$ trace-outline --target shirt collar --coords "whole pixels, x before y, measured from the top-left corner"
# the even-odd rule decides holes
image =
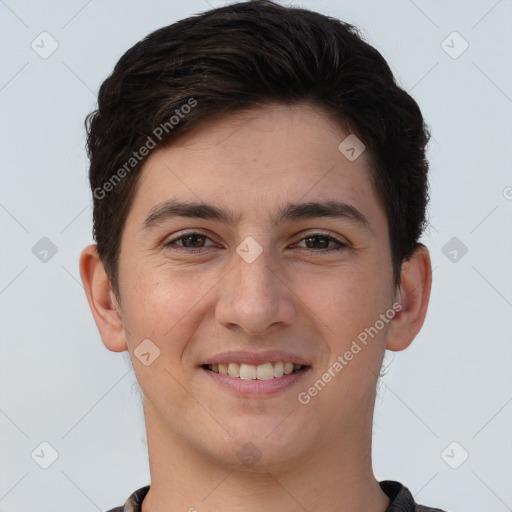
[[[390,503],[385,512],[444,512],[442,510],[423,507],[417,507],[413,497],[408,488],[398,482],[389,480],[378,482],[384,493],[389,497]],[[128,499],[122,507],[118,507],[108,512],[141,512],[142,503],[150,488],[149,484],[135,491]]]

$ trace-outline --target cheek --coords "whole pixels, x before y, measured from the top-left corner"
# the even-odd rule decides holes
[[[338,269],[320,279],[318,277],[313,280],[301,280],[297,294],[303,301],[305,305],[304,311],[314,324],[314,329],[321,333],[320,339],[324,345],[325,357],[322,363],[327,368],[334,360],[350,351],[350,367],[354,370],[363,366],[368,367],[377,372],[383,356],[385,344],[383,341],[386,335],[388,324],[381,325],[380,315],[385,313],[392,306],[391,289],[391,280],[382,278],[388,274],[377,271],[378,267],[368,267],[363,271],[346,270]],[[376,333],[375,326],[378,321]]]
[[[211,278],[207,276],[200,276],[194,272],[172,269],[164,264],[152,267],[148,265],[134,265],[131,274],[125,274],[123,305],[124,321],[128,334],[131,349],[135,348],[141,339],[148,338],[154,341],[162,351],[170,355],[169,362],[177,362],[177,357],[170,354],[182,353],[188,340],[199,323],[208,299],[208,293],[212,285]]]
[[[354,326],[365,326],[369,322],[373,323],[392,303],[388,303],[390,295],[390,285],[387,280],[383,280],[382,273],[373,272],[371,268],[359,271],[334,269],[329,274],[309,280],[308,277],[297,282],[298,296],[302,298],[305,304],[314,312],[316,316],[324,321],[326,327],[339,334]]]
[[[130,355],[135,373],[143,394],[154,404],[160,401],[166,402],[166,398],[161,394],[162,389],[174,390],[171,394],[173,398],[173,410],[178,411],[188,396],[177,382],[183,381],[183,353],[193,332],[197,303],[203,294],[191,288],[183,280],[159,269],[153,269],[149,272],[141,273],[134,272],[125,278],[123,302],[123,320],[127,336]],[[138,348],[142,341],[150,339],[156,349],[151,344],[149,352],[158,354],[148,366],[137,355],[142,351]]]

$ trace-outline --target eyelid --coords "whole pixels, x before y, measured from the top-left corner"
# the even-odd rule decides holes
[[[340,235],[335,235],[329,232],[325,232],[321,230],[312,230],[312,231],[300,233],[300,237],[301,237],[299,241],[303,241],[305,237],[306,238],[315,236],[319,236],[327,238],[343,246],[349,246],[352,244],[348,240]]]
[[[172,235],[172,238],[164,240],[164,246],[170,245],[183,238],[187,236],[194,235],[198,235],[203,236],[214,243],[216,243],[210,235],[204,232],[199,228],[192,228]]]

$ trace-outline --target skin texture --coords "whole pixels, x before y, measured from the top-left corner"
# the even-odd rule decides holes
[[[105,346],[112,351],[128,350],[143,394],[152,486],[143,504],[143,512],[171,510],[228,511],[384,511],[389,502],[373,475],[371,463],[371,431],[376,383],[385,350],[403,350],[411,343],[424,321],[430,292],[431,270],[428,252],[422,245],[403,267],[401,287],[394,287],[387,219],[369,179],[369,162],[366,151],[352,163],[337,148],[347,135],[319,109],[308,105],[276,105],[229,115],[204,124],[169,147],[156,150],[144,164],[141,179],[122,236],[119,266],[119,297],[115,297],[94,245],[83,250],[79,267],[89,303]],[[269,397],[243,397],[212,382],[200,365],[216,354],[228,350],[260,351],[277,348],[293,352],[310,362],[309,373],[292,386]],[[143,223],[155,206],[170,199],[207,202],[231,210],[238,219],[237,225],[197,218],[168,218],[147,230]],[[328,201],[341,201],[354,207],[366,217],[368,225],[345,218],[315,218],[274,223],[271,219],[277,208],[290,202]],[[403,307],[307,405],[297,400],[351,345],[352,341],[398,301]],[[147,367],[133,353],[143,339],[151,339],[161,354]],[[235,250],[248,237],[254,238],[264,251],[251,263],[245,262]],[[236,455],[246,443],[254,444],[262,458],[248,468]],[[207,237],[194,244],[202,253],[185,253],[183,231],[190,228]],[[339,251],[320,253],[321,249],[338,247],[335,242],[305,240],[316,232],[336,238],[347,245]]]

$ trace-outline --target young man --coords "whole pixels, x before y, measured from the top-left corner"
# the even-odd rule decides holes
[[[413,340],[425,319],[431,284],[429,251],[418,241],[425,223],[428,165],[424,154],[429,135],[416,101],[396,85],[388,65],[375,49],[362,41],[354,27],[314,12],[280,6],[267,0],[235,4],[194,16],[154,32],[127,51],[99,91],[98,109],[87,118],[91,186],[94,199],[94,234],[97,244],[84,249],[79,266],[90,306],[105,346],[112,351],[129,351],[143,397],[152,484],[136,491],[116,512],[211,511],[325,511],[376,512],[437,510],[416,505],[408,489],[399,482],[375,480],[371,462],[372,422],[376,385],[385,350],[403,351]]]

